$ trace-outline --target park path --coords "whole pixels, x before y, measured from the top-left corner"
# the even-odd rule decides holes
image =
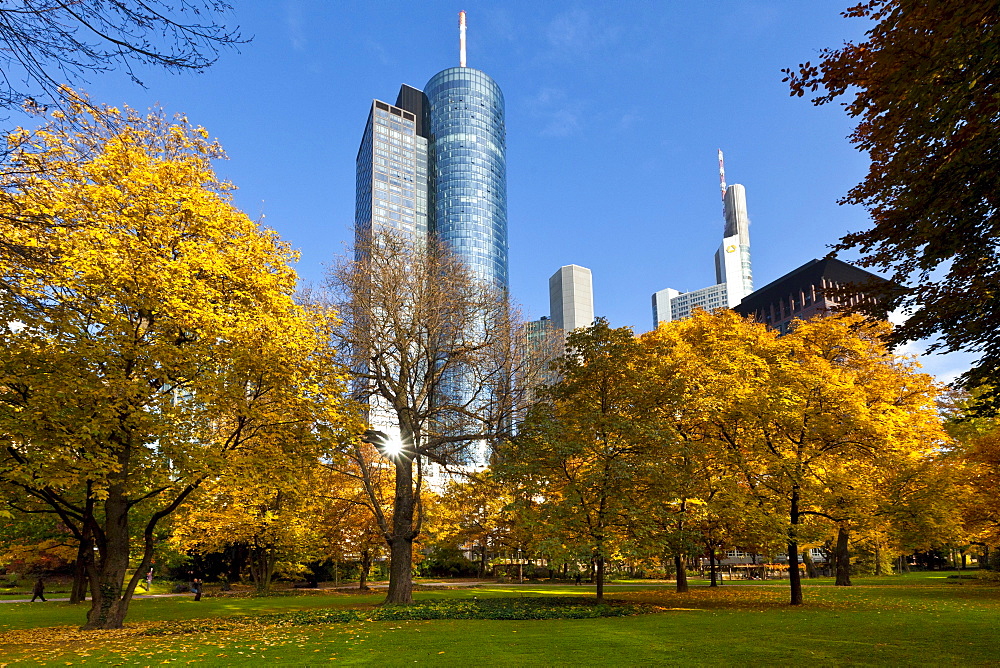
[[[132,599],[153,598],[162,598],[173,597],[194,596],[190,593],[167,593],[163,594],[135,594]],[[29,597],[18,599],[0,599],[0,603],[27,603],[32,601]],[[47,597],[44,602],[67,602],[71,599],[67,597],[63,598],[57,598]],[[40,604],[43,601],[35,601]]]

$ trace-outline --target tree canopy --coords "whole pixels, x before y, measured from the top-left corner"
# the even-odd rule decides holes
[[[120,627],[137,581],[150,563],[155,525],[178,508],[205,481],[223,473],[230,458],[277,457],[283,452],[322,447],[311,426],[319,422],[338,428],[344,424],[342,375],[325,347],[332,323],[330,314],[297,305],[293,299],[296,277],[290,266],[295,254],[272,232],[263,229],[232,205],[229,185],[217,179],[209,162],[224,155],[203,129],[155,112],[143,115],[128,109],[96,108],[80,98],[67,111],[57,110],[40,130],[14,132],[9,170],[1,170],[0,234],[14,251],[0,256],[0,478],[55,513],[80,542],[82,552],[97,556],[88,566],[93,596],[89,628]],[[129,521],[143,516],[140,566],[125,584],[132,537]]]
[[[843,98],[846,113],[859,121],[849,139],[872,159],[868,173],[840,202],[865,206],[871,214],[873,227],[846,235],[835,250],[860,249],[863,265],[892,271],[894,285],[885,286],[883,297],[890,309],[902,306],[908,319],[889,336],[895,342],[939,337],[931,349],[978,352],[980,359],[963,378],[972,387],[988,382],[1000,371],[1000,341],[995,324],[1000,318],[1000,298],[995,287],[1000,281],[1000,159],[995,148],[1000,144],[1000,6],[993,0],[968,0],[961,2],[910,0],[865,0],[844,12],[845,17],[869,19],[874,22],[863,41],[821,51],[820,61],[785,70],[793,96],[819,91],[813,102],[820,106]]]

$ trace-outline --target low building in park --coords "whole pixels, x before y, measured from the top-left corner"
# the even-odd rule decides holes
[[[821,315],[853,307],[862,303],[873,303],[889,283],[886,279],[837,259],[828,257],[812,260],[745,297],[733,310],[744,316],[750,316],[783,334],[787,332],[792,322],[797,319],[805,320]],[[886,317],[886,312],[879,316]]]

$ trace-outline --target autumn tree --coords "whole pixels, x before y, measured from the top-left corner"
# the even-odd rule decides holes
[[[367,439],[378,444],[393,469],[395,489],[390,513],[385,513],[370,484],[371,506],[390,550],[390,581],[386,603],[411,603],[412,543],[422,531],[421,495],[428,463],[452,469],[486,461],[490,446],[508,433],[519,419],[541,366],[529,352],[523,323],[503,289],[478,280],[464,263],[433,237],[422,242],[386,230],[358,240],[352,258],[344,259],[330,275],[334,306],[343,320],[334,333],[335,342],[354,372],[353,395],[369,406],[369,422],[375,427]],[[368,477],[383,466],[359,446],[344,451],[355,470]]]
[[[301,431],[281,430],[249,453],[238,452],[229,457],[219,475],[203,483],[193,499],[175,515],[170,541],[181,552],[203,554],[223,552],[236,547],[246,554],[251,578],[258,593],[266,594],[276,573],[293,574],[304,572],[306,562],[322,560],[330,551],[324,529],[326,505],[322,492],[328,477],[317,456],[317,446],[301,443],[317,437],[308,429]],[[297,443],[281,443],[280,438],[294,438]]]
[[[738,454],[743,469],[758,488],[785,500],[790,526],[788,552],[792,578],[792,604],[802,603],[796,560],[799,526],[811,517],[820,517],[832,499],[847,514],[858,500],[857,488],[879,489],[870,482],[885,471],[893,471],[915,459],[927,457],[944,439],[934,401],[937,391],[930,376],[919,373],[915,362],[888,353],[884,341],[888,325],[865,322],[858,318],[825,318],[798,323],[794,331],[779,340],[784,356],[772,360],[771,391],[763,395],[764,405],[751,401],[763,410],[749,419],[757,434],[749,457]],[[740,447],[740,435],[733,425],[720,425],[720,435],[734,450]],[[839,539],[844,541],[850,525],[841,517],[826,516],[838,522]]]
[[[27,99],[62,99],[62,85],[78,85],[89,75],[122,67],[136,83],[140,83],[135,65],[150,65],[172,71],[201,71],[215,63],[220,49],[244,43],[237,31],[214,21],[230,11],[229,4],[213,0],[77,0],[32,0],[0,7],[0,68],[6,75],[0,84],[0,106],[10,108]]]
[[[890,354],[883,344],[888,325],[863,321],[859,316],[822,318],[797,324],[793,331],[782,337],[760,325],[728,312],[701,314],[673,326],[678,353],[698,359],[684,375],[688,408],[700,416],[700,429],[716,443],[732,468],[739,473],[750,495],[759,500],[760,507],[784,515],[792,605],[803,602],[797,558],[801,544],[811,533],[810,525],[839,500],[853,503],[850,491],[889,466],[926,457],[945,440],[933,400],[937,391],[929,376],[919,373],[912,361]]]
[[[496,553],[505,548],[515,549],[519,546],[509,539],[517,532],[512,525],[511,508],[514,500],[502,484],[487,471],[482,475],[473,476],[466,480],[454,480],[450,482],[436,505],[436,516],[429,530],[436,542],[458,546],[469,545],[474,556],[478,556],[478,575],[483,578],[490,553]]]
[[[538,500],[539,530],[557,534],[564,542],[586,550],[596,564],[597,599],[603,600],[605,564],[627,537],[627,527],[633,515],[635,500],[634,480],[649,460],[648,442],[641,438],[642,417],[635,409],[639,346],[630,328],[612,329],[605,320],[599,318],[591,327],[571,332],[566,339],[566,354],[553,364],[560,380],[542,391],[543,402],[533,408],[516,437],[501,449],[496,468],[500,476],[523,489],[522,497]]]
[[[1000,142],[1000,7],[994,0],[954,2],[905,0],[864,0],[844,12],[845,17],[867,19],[873,22],[863,41],[821,51],[818,64],[807,62],[786,72],[793,96],[819,91],[813,102],[820,105],[843,99],[846,113],[859,121],[849,139],[872,159],[868,174],[841,202],[866,206],[872,217],[873,227],[844,236],[836,250],[860,249],[863,265],[893,271],[893,283],[883,286],[884,303],[891,309],[901,306],[909,317],[889,337],[896,342],[939,337],[931,349],[978,352],[980,359],[962,378],[973,388],[993,381],[1000,370],[1000,344],[995,335],[995,324],[1000,318],[1000,299],[995,288],[1000,279],[996,250],[1000,236],[1000,172],[996,147]],[[996,408],[995,400],[983,404]]]
[[[952,399],[945,408],[948,414],[947,429],[953,440],[945,459],[954,475],[956,491],[953,497],[957,500],[964,540],[980,549],[982,563],[989,567],[997,563],[1000,552],[1000,497],[996,492],[1000,483],[1000,424],[995,417],[982,415],[977,405],[988,394],[978,390]]]
[[[39,131],[14,133],[8,173],[29,174],[4,183],[0,207],[0,239],[32,253],[0,256],[0,478],[49,507],[96,558],[87,565],[93,598],[85,628],[121,628],[133,591],[150,563],[156,527],[237,454],[250,461],[258,449],[273,457],[275,447],[319,447],[319,443],[288,437],[320,421],[333,427],[341,423],[342,379],[326,351],[330,317],[294,303],[293,252],[271,232],[262,229],[232,205],[229,185],[216,178],[209,161],[223,155],[204,130],[179,119],[94,106],[80,99],[65,111],[55,111]],[[133,522],[144,517],[137,546],[132,544]],[[11,211],[40,223],[24,227]]]

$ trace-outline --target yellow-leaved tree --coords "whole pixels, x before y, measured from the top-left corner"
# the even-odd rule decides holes
[[[342,379],[324,351],[332,317],[293,302],[295,254],[273,232],[264,230],[232,204],[229,185],[217,179],[210,161],[224,156],[205,130],[164,114],[94,106],[80,97],[65,110],[52,112],[41,129],[12,133],[9,158],[0,177],[0,375],[0,479],[49,507],[79,540],[81,555],[93,554],[87,565],[93,601],[84,629],[120,628],[137,582],[149,567],[156,524],[176,510],[204,482],[224,472],[231,454],[252,463],[255,451],[271,458],[275,447],[320,449],[322,441],[282,436],[318,422],[336,426],[348,419],[342,405]],[[135,574],[125,581],[130,564]],[[142,527],[130,526],[140,516]]]
[[[935,404],[938,389],[930,376],[920,373],[914,361],[888,352],[884,342],[890,325],[853,316],[799,321],[790,333],[781,337],[730,312],[716,312],[666,326],[674,329],[678,353],[698,358],[685,377],[689,408],[697,408],[702,431],[715,442],[752,497],[785,519],[792,605],[803,603],[797,558],[801,542],[810,535],[807,521],[832,520],[847,532],[851,520],[872,507],[893,505],[885,499],[891,492],[908,493],[907,487],[886,486],[888,478],[919,474],[921,467],[946,440]]]

